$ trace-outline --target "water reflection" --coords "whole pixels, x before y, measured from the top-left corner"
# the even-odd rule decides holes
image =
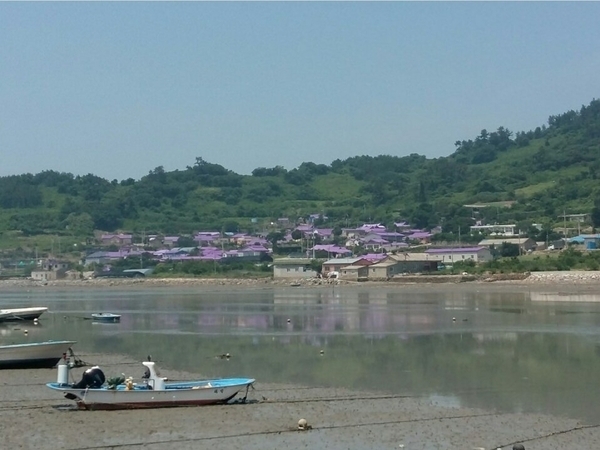
[[[560,301],[552,301],[552,294],[521,292],[479,292],[473,289],[406,292],[397,288],[358,288],[232,290],[225,288],[199,291],[195,290],[36,291],[3,295],[3,305],[48,306],[50,310],[35,329],[30,324],[28,335],[23,334],[22,324],[0,327],[3,342],[32,341],[43,339],[74,339],[80,352],[116,352],[142,359],[149,353],[161,363],[172,367],[202,372],[208,376],[251,376],[263,381],[357,388],[407,395],[421,395],[452,408],[461,405],[476,406],[503,411],[535,411],[569,416],[593,422],[600,420],[600,408],[592,401],[596,393],[596,375],[600,366],[600,302],[571,302],[568,296],[559,296]],[[114,312],[123,315],[119,324],[94,324],[89,320],[91,312]],[[223,360],[216,356],[229,353],[232,358]]]

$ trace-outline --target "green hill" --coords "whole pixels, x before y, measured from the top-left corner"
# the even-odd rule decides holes
[[[91,235],[95,229],[106,231],[123,230],[134,232],[188,233],[203,229],[233,230],[258,228],[277,217],[288,217],[293,220],[316,213],[327,215],[329,224],[344,226],[364,221],[389,223],[402,218],[419,227],[432,227],[441,223],[445,231],[456,232],[473,224],[472,211],[462,205],[482,203],[493,206],[479,210],[480,217],[490,222],[533,222],[553,225],[565,213],[591,213],[599,196],[598,181],[600,174],[600,101],[594,100],[582,109],[550,117],[547,124],[530,131],[512,132],[502,127],[492,132],[484,130],[472,140],[456,142],[456,150],[451,156],[431,159],[415,154],[403,157],[386,156],[362,156],[334,161],[329,165],[306,162],[289,171],[281,167],[257,168],[248,176],[237,174],[221,166],[197,158],[193,166],[171,172],[158,167],[139,180],[109,181],[91,174],[80,176],[52,171],[0,178],[0,230],[4,248],[13,244],[11,237],[16,233],[26,235],[57,235],[76,241]]]

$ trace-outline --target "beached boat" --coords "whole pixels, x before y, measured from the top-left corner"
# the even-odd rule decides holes
[[[20,308],[0,309],[0,321],[22,321],[38,319],[42,314],[49,309],[46,307],[27,307],[25,308]]]
[[[76,402],[80,409],[101,409],[105,410],[194,406],[225,403],[231,400],[241,391],[245,391],[243,400],[245,400],[249,387],[254,383],[255,379],[243,378],[217,379],[183,382],[168,382],[157,374],[154,362],[145,360],[142,364],[147,368],[141,384],[134,383],[132,378],[117,380],[107,380],[99,367],[95,366],[85,371],[80,382],[75,384],[68,384],[68,364],[59,364],[57,383],[47,383],[48,388],[64,393],[65,397]]]
[[[46,341],[42,342],[8,345],[4,345],[0,346],[0,369],[17,368],[49,368],[54,367],[57,363],[76,341]]]
[[[115,323],[120,322],[121,315],[110,313],[95,313],[93,314],[92,315],[92,320],[96,322],[111,323]]]

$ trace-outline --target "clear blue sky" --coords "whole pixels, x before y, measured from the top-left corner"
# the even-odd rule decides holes
[[[546,123],[548,116],[576,109],[600,96],[600,2],[547,2],[417,3],[399,2],[276,2],[44,3],[0,3],[0,175],[34,173],[49,169],[77,174],[93,173],[108,179],[140,178],[159,165],[170,171],[193,165],[197,156],[245,175],[255,168],[281,165],[289,169],[308,161],[327,164],[356,155],[405,155],[416,152],[431,157],[451,155],[456,140],[475,138],[482,129],[494,130],[503,125],[513,131],[526,131]]]

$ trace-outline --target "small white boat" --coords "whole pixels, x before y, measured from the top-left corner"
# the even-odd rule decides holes
[[[99,367],[95,366],[85,371],[80,382],[75,384],[67,384],[69,363],[58,365],[58,378],[56,383],[48,383],[47,387],[65,394],[65,397],[76,402],[80,409],[101,409],[105,410],[194,406],[225,403],[234,398],[240,391],[245,390],[245,396],[249,388],[256,380],[245,378],[216,379],[185,382],[168,382],[156,373],[155,362],[145,361],[141,364],[147,367],[142,384],[134,383],[132,377],[125,380],[121,379],[119,384],[113,385],[108,384],[104,374]]]
[[[24,308],[20,308],[0,309],[0,322],[5,321],[22,321],[38,319],[42,314],[49,309],[46,307],[28,307]]]
[[[49,368],[54,367],[57,363],[76,341],[44,341],[46,342],[6,345],[0,346],[0,369],[17,368]]]
[[[115,323],[120,322],[121,315],[110,313],[95,313],[93,314],[92,315],[92,320],[96,322],[111,323]]]

